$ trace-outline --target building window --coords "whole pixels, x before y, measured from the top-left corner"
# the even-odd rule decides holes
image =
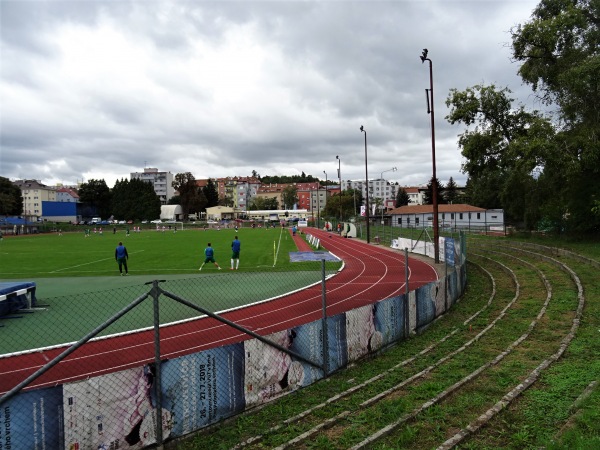
[[[463,220],[463,213],[459,213],[459,219],[462,220]]]
[[[481,216],[480,218],[480,213],[477,213],[477,219],[480,220]]]
[[[419,219],[417,216],[415,219],[415,225],[418,226],[419,224]]]
[[[401,227],[402,223],[402,219],[400,216],[398,219],[398,225],[400,225]]]
[[[454,220],[454,213],[451,213],[451,220]]]

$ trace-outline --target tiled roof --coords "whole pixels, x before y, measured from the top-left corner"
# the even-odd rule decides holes
[[[388,212],[388,215],[413,214],[420,214],[433,213],[433,205],[406,205],[392,210]],[[487,209],[465,204],[442,204],[438,206],[438,213],[484,212]]]

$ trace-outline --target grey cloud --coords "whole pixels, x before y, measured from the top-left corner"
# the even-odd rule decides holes
[[[423,47],[429,48],[434,70],[438,178],[445,182],[451,176],[460,181],[461,155],[456,147],[457,135],[464,130],[443,120],[448,112],[444,102],[451,88],[462,89],[482,82],[509,86],[523,103],[530,100],[528,88],[521,85],[507,47],[510,26],[527,19],[536,2],[526,1],[254,2],[68,2],[1,2],[2,44],[10,60],[3,60],[0,89],[11,101],[3,106],[3,120],[0,126],[0,170],[3,176],[49,179],[53,170],[58,180],[74,181],[91,172],[123,178],[147,165],[174,172],[191,171],[197,176],[249,175],[253,169],[264,175],[287,168],[321,177],[323,169],[334,174],[337,168],[336,155],[342,156],[342,176],[361,179],[364,175],[364,150],[360,124],[368,130],[369,172],[373,177],[396,165],[400,170],[385,176],[406,183],[425,183],[431,170],[430,116],[426,113],[424,89],[429,87],[429,68],[418,59]],[[101,26],[114,27],[141,56],[154,59],[135,83],[121,85],[116,68],[102,68],[115,77],[107,83],[100,75],[79,80],[59,78],[60,52],[51,39],[64,25],[83,27],[93,34]],[[215,103],[221,100],[211,81],[199,82],[205,72],[214,70],[194,62],[195,48],[219,49],[226,44],[233,29],[257,39],[253,44],[268,54],[255,87],[242,61],[230,61],[238,77],[240,97],[225,95],[225,106]],[[502,19],[518,7],[526,13],[511,20]],[[260,96],[244,97],[249,88],[259,90]],[[56,165],[57,155],[65,155],[65,163]],[[23,102],[24,93],[37,102]]]

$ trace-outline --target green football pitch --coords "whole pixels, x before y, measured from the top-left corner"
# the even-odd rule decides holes
[[[46,308],[24,316],[18,320],[0,320],[4,331],[18,339],[0,340],[0,354],[76,341],[137,298],[150,291],[152,280],[163,280],[161,288],[212,311],[222,311],[277,296],[319,282],[321,278],[321,261],[291,262],[289,254],[297,249],[288,229],[276,229],[207,230],[162,231],[146,230],[126,236],[124,232],[84,235],[83,231],[76,233],[29,235],[6,238],[0,242],[0,281],[35,281],[37,302]],[[117,321],[100,335],[106,335],[152,326],[152,301],[146,301],[125,319]],[[160,320],[163,324],[198,316],[199,312],[168,299],[161,311]],[[115,247],[122,241],[128,251],[129,276],[120,276],[115,257]],[[242,245],[239,270],[230,272],[231,243],[237,233]],[[197,271],[204,260],[204,249],[210,241],[221,270],[209,263]],[[326,262],[326,271],[331,274],[341,266],[339,262]]]

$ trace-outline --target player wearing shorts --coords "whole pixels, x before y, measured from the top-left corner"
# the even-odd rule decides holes
[[[210,241],[204,251],[205,257],[205,259],[202,265],[200,266],[199,271],[201,271],[203,267],[206,263],[211,262],[220,270],[222,270],[221,269],[217,262],[215,261],[214,256],[214,250],[212,247]]]

